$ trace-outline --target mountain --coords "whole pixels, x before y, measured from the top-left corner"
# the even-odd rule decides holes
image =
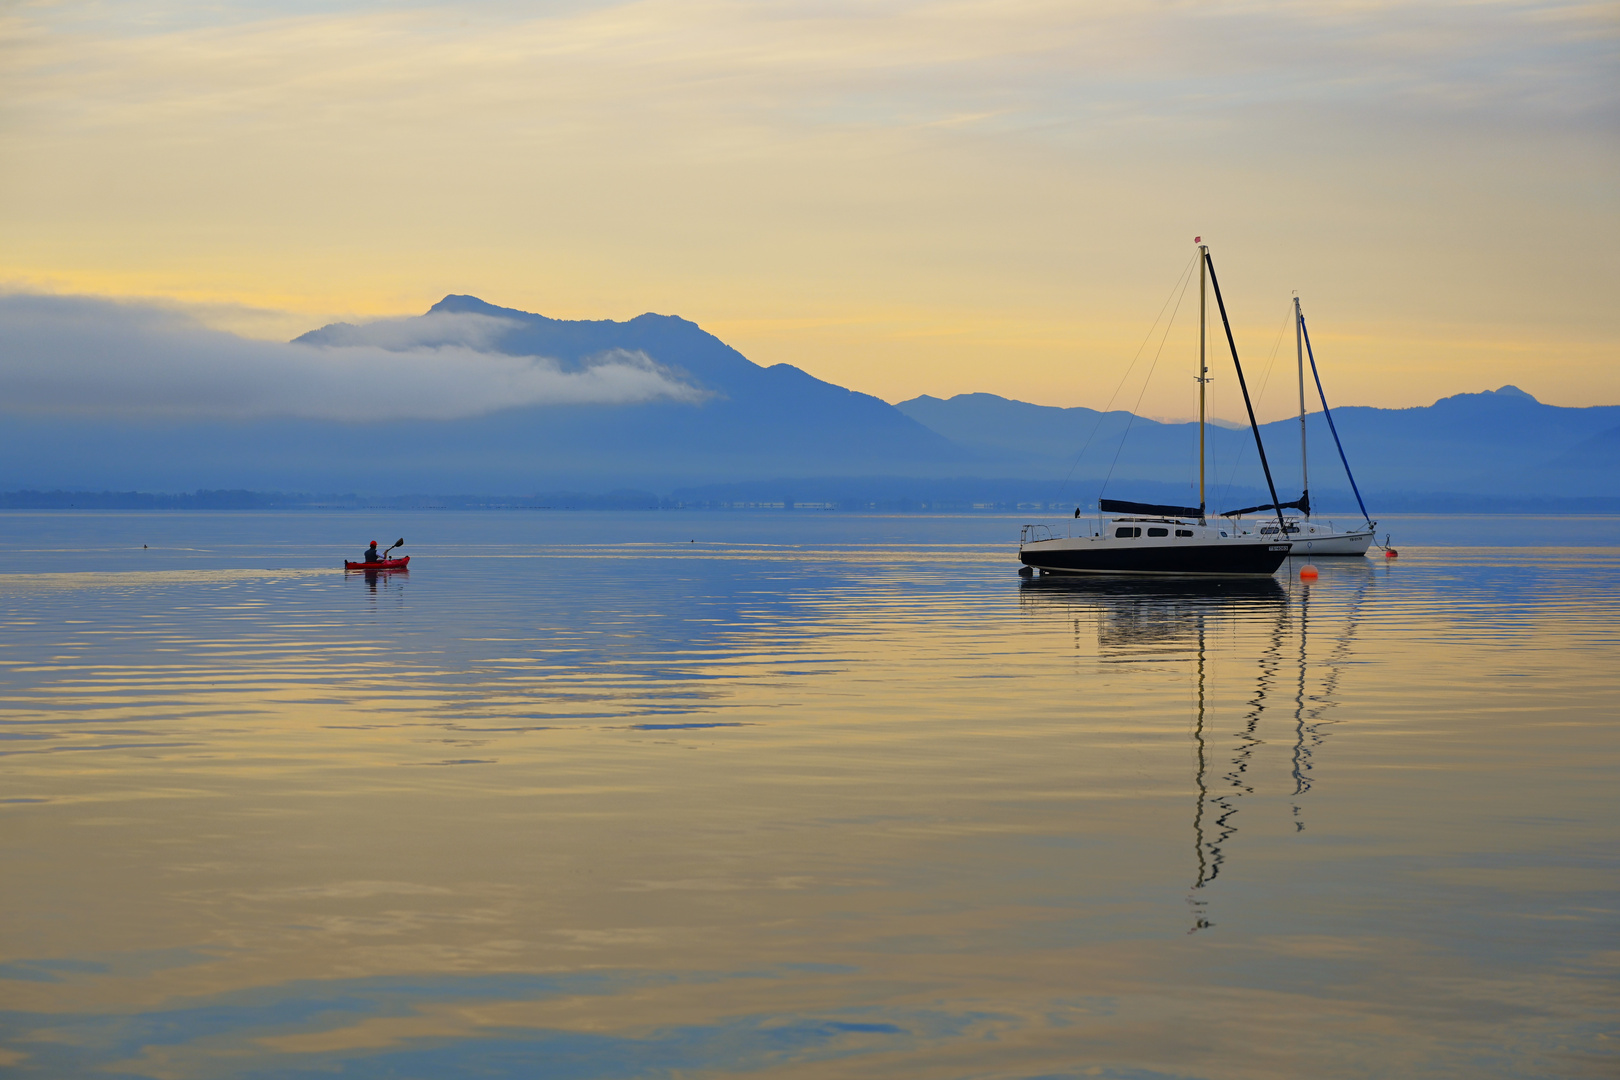
[[[1602,494],[1612,491],[1620,474],[1620,425],[1583,440],[1571,448],[1537,465],[1528,480],[1572,494]]]
[[[1002,456],[956,445],[879,399],[830,384],[786,363],[763,368],[688,320],[649,313],[624,322],[557,320],[452,294],[415,319],[389,321],[389,334],[419,341],[435,316],[472,315],[497,320],[505,329],[479,347],[502,355],[550,357],[571,368],[615,350],[641,353],[703,391],[701,400],[509,408],[468,419],[353,422],[294,418],[150,420],[14,413],[0,429],[0,487],[126,487],[175,491],[199,488],[373,492],[529,492],[561,487],[666,489],[676,484],[797,475],[939,475],[995,473]],[[369,327],[335,323],[296,338],[299,345],[334,347],[378,337]],[[361,377],[387,378],[387,371],[374,369]]]
[[[105,392],[82,412],[0,399],[0,490],[182,492],[215,488],[234,500],[265,492],[522,496],[565,491],[574,502],[625,488],[635,503],[662,496],[711,504],[808,502],[844,505],[1015,505],[1047,509],[1109,496],[1168,502],[1195,501],[1197,426],[1085,409],[1040,406],[985,394],[916,398],[896,405],[822,381],[791,365],[760,366],[687,319],[648,313],[626,321],[559,320],[451,294],[420,316],[314,329],[290,344],[250,343],[224,336],[150,337],[143,353],[106,334],[100,369],[145,390],[178,341],[200,358],[173,387],[225,373],[212,414],[161,415],[108,407]],[[1407,409],[1340,408],[1334,417],[1371,508],[1460,493],[1483,507],[1514,498],[1620,496],[1620,406],[1554,407],[1510,386]],[[657,382],[659,395],[591,397],[597,404],[498,405],[515,400],[562,400],[556,396],[513,397],[493,381],[476,415],[427,420],[389,404],[386,387],[428,374],[434,396],[523,370],[533,377],[538,360],[546,358],[552,386],[608,369]],[[1253,504],[1264,489],[1250,432],[1213,426],[1207,430],[1211,508]],[[1322,415],[1310,416],[1313,498],[1338,508],[1352,503]],[[1264,427],[1279,494],[1293,499],[1300,485],[1296,420]],[[305,371],[271,403],[225,419],[217,402],[235,403],[234,388],[264,394],[266,364],[271,381]],[[355,420],[321,404],[357,386],[383,419]]]
[[[1334,409],[1335,423],[1363,492],[1462,492],[1484,495],[1620,496],[1620,405],[1573,408],[1546,405],[1514,386],[1491,391],[1454,395],[1428,406],[1398,409],[1353,406]],[[1197,459],[1197,424],[1164,424],[1120,411],[1103,414],[1089,409],[1039,406],[980,393],[959,395],[944,401],[927,395],[900,403],[896,408],[960,445],[990,452],[1035,455],[1079,478],[1110,477],[1109,493],[1124,498],[1121,481],[1186,482]],[[1251,432],[1212,427],[1207,430],[1213,498],[1232,476],[1252,486],[1259,474]],[[1300,485],[1297,418],[1261,425],[1279,494],[1292,499]],[[1348,488],[1324,417],[1318,412],[1307,417],[1313,490]]]

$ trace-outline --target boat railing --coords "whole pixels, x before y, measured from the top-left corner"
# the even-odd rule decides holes
[[[1053,540],[1060,538],[1055,530],[1050,526],[1038,524],[1027,524],[1022,527],[1020,537],[1020,545]]]

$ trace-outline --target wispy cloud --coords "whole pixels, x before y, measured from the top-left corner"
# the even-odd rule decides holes
[[[337,347],[373,347],[398,352],[457,347],[482,352],[498,351],[496,347],[503,336],[520,325],[513,320],[474,312],[431,312],[424,316],[381,319],[359,324],[338,323],[322,328],[319,335],[321,345]]]
[[[696,108],[710,124],[730,121],[907,126],[974,116],[1024,123],[1062,116],[1065,125],[1184,112],[1208,113],[1246,102],[1396,105],[1446,114],[1491,110],[1519,115],[1553,111],[1611,117],[1618,94],[1609,75],[1619,39],[1611,4],[1581,0],[1331,0],[1305,5],[1279,0],[1062,3],[1055,0],[894,0],[884,3],[745,2],[741,0],[635,0],[564,6],[537,17],[531,7],[506,5],[377,7],[356,3],[269,10],[180,4],[170,18],[141,24],[42,12],[12,20],[13,76],[30,91],[21,113],[104,126],[133,121],[176,125],[234,118],[272,129],[293,120],[326,128],[387,117],[414,127],[448,117],[481,125],[529,118],[514,134],[575,133],[583,116],[646,110],[664,118]]]
[[[334,329],[335,344],[316,346],[253,340],[205,327],[173,307],[113,302],[98,298],[14,294],[0,297],[0,401],[8,411],[134,416],[243,418],[285,416],[355,421],[464,418],[520,406],[635,403],[659,399],[696,402],[705,394],[641,352],[612,351],[570,368],[546,357],[501,355],[490,348],[511,325],[504,320],[475,314],[440,314]]]
[[[107,0],[93,4],[22,4],[0,11],[0,121],[6,133],[6,168],[0,171],[0,279],[30,290],[211,299],[320,314],[397,312],[451,291],[497,295],[553,315],[592,317],[672,310],[714,326],[824,318],[863,328],[835,338],[801,333],[732,337],[742,351],[890,398],[979,390],[1099,406],[1194,235],[1212,236],[1241,295],[1281,306],[1294,289],[1314,298],[1324,322],[1367,337],[1347,400],[1408,405],[1450,392],[1504,344],[1548,358],[1531,389],[1555,401],[1616,394],[1610,236],[1615,228],[1620,31],[1613,0],[564,0],[548,2],[396,0]],[[1039,327],[1050,345],[1007,340],[1006,326]],[[1501,361],[1486,381],[1513,382],[1518,356]],[[1436,327],[1468,348],[1434,349]],[[1239,325],[1272,317],[1236,310]]]

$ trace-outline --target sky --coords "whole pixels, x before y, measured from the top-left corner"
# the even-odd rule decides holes
[[[691,0],[537,3],[23,3],[0,6],[0,290],[108,311],[107,300],[136,301],[130,319],[148,328],[159,309],[237,339],[283,341],[320,324],[418,314],[449,292],[561,318],[629,318],[648,310],[692,319],[763,365],[784,362],[885,400],[984,391],[1044,404],[1132,407],[1163,418],[1191,416],[1195,291],[1177,292],[1198,234],[1211,244],[1240,351],[1271,389],[1261,413],[1280,416],[1289,403],[1264,371],[1292,360],[1286,313],[1297,289],[1336,402],[1401,407],[1511,383],[1560,405],[1620,404],[1620,258],[1620,3],[1544,2],[969,0],[864,3]],[[1217,368],[1218,412],[1234,416],[1231,382]],[[612,378],[665,378],[633,357]],[[1123,377],[1160,357],[1147,391]],[[1181,300],[1168,338],[1149,329]]]

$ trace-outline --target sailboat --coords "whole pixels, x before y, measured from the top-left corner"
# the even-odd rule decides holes
[[[1048,525],[1024,525],[1020,539],[1019,558],[1026,568],[1020,573],[1087,574],[1272,575],[1288,556],[1292,545],[1285,532],[1281,508],[1276,511],[1277,523],[1270,535],[1241,534],[1230,522],[1209,523],[1205,507],[1205,441],[1207,381],[1207,293],[1212,285],[1274,508],[1278,500],[1208,246],[1198,241],[1200,273],[1199,333],[1199,507],[1192,507],[1102,499],[1098,511],[1107,516],[1096,531],[1079,536],[1059,535]]]
[[[1293,298],[1296,334],[1302,481],[1302,497],[1294,503],[1276,505],[1274,494],[1272,504],[1228,512],[1220,516],[1228,519],[1238,535],[1260,539],[1282,536],[1293,541],[1293,554],[1363,556],[1375,537],[1376,522],[1371,519],[1355,481],[1325,397],[1298,297]],[[1309,493],[1307,441],[1307,413],[1304,371],[1307,356],[1328,425],[1365,522],[1364,526],[1341,530],[1330,520],[1312,520]],[[1242,522],[1243,515],[1298,508],[1300,517],[1283,519],[1278,525]]]

